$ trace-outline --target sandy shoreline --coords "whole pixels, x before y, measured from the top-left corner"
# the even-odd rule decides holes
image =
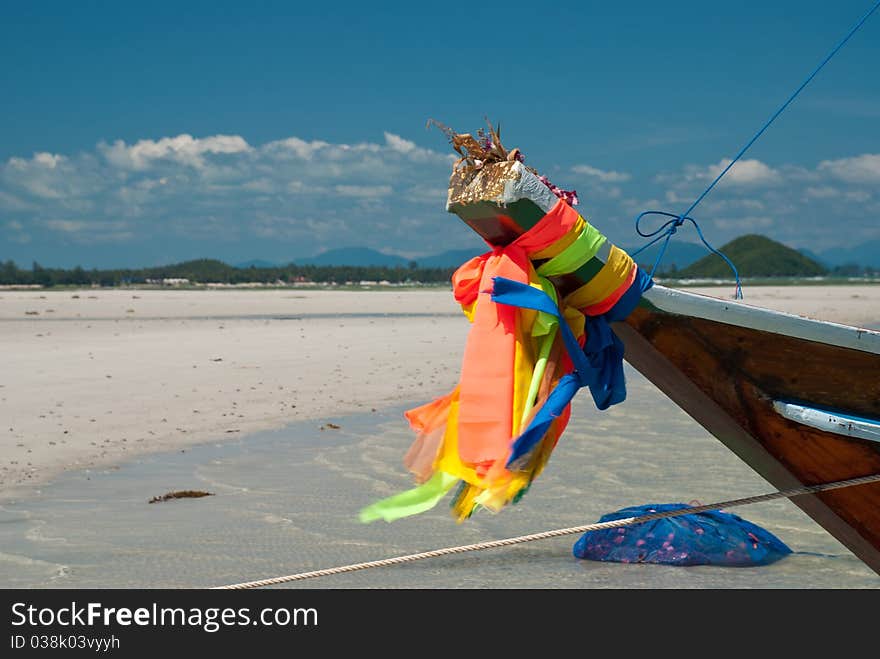
[[[167,451],[284,426],[292,421],[314,420],[318,427],[328,418],[392,406],[409,401],[424,402],[449,390],[457,381],[468,326],[448,290],[336,291],[289,290],[231,291],[99,290],[0,291],[0,345],[3,349],[0,389],[0,499],[17,496],[22,487],[45,482],[64,470],[111,464],[145,453]],[[880,286],[746,287],[746,303],[858,326],[877,327],[880,322]],[[729,299],[730,287],[690,290]]]
[[[325,418],[384,407],[402,400],[422,400],[454,386],[467,327],[448,291],[367,292],[259,291],[183,291],[71,290],[67,291],[0,292],[0,345],[4,346],[0,385],[0,498],[13,496],[20,485],[46,481],[61,470],[109,464],[143,453],[180,449],[204,441],[235,437],[311,418],[319,425]]]

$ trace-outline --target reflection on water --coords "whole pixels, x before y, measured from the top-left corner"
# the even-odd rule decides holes
[[[628,366],[628,401],[601,413],[584,391],[575,399],[571,424],[546,469],[520,503],[496,515],[484,511],[457,525],[443,503],[431,512],[392,523],[359,524],[356,513],[366,504],[411,486],[400,459],[413,438],[399,409],[353,417],[298,423],[285,429],[141,459],[107,470],[71,472],[36,491],[31,497],[0,506],[0,586],[11,588],[198,588],[235,583],[593,522],[605,513],[633,504],[701,501],[707,503],[768,492],[774,489]],[[780,536],[796,553],[772,565],[754,568],[678,567],[587,562],[572,557],[576,535],[288,584],[280,587],[352,588],[880,588],[880,578],[788,500],[779,500],[735,509],[736,513]],[[208,490],[215,496],[147,504],[151,497],[182,489]]]

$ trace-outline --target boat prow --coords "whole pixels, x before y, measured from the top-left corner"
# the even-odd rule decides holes
[[[624,342],[628,362],[778,490],[880,473],[880,332],[832,323],[656,285],[645,293],[639,307],[623,322],[613,324],[614,331]],[[874,570],[880,573],[880,482],[856,487],[794,497],[793,502]]]
[[[612,323],[613,330],[624,343],[626,360],[726,446],[775,487],[786,489],[880,474],[880,332],[765,309],[739,301],[714,298],[656,284],[643,293],[640,303],[624,321]],[[536,225],[560,199],[531,169],[510,158],[498,162],[454,171],[450,181],[447,208],[493,245],[506,246]],[[880,573],[880,482],[795,497],[791,500],[875,571]],[[590,263],[569,274],[549,278],[563,297],[596,275]]]

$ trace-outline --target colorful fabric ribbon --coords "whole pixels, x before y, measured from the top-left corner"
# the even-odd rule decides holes
[[[462,521],[480,506],[496,511],[520,498],[545,465],[568,422],[571,399],[580,388],[588,385],[599,410],[624,400],[623,346],[607,324],[626,317],[652,282],[625,253],[614,246],[562,199],[536,224],[507,246],[494,246],[492,250],[463,264],[452,277],[453,293],[472,325],[466,341],[459,384],[451,393],[405,413],[417,437],[403,460],[420,486],[365,507],[360,514],[361,521],[392,520],[429,510],[458,484],[452,504],[454,515]],[[584,284],[560,301],[551,278],[574,273]]]
[[[625,381],[622,364],[625,346],[608,325],[609,320],[621,320],[629,314],[638,302],[642,293],[652,285],[652,279],[638,268],[637,284],[630,287],[634,293],[614,306],[610,318],[603,316],[589,317],[586,326],[588,339],[582,350],[566,323],[561,325],[565,345],[575,369],[561,379],[527,428],[514,440],[508,467],[512,466],[543,437],[553,420],[561,415],[580,388],[589,387],[597,408],[603,410],[624,400],[626,396]],[[508,279],[496,278],[492,298],[497,302],[522,308],[529,308],[555,315],[560,313],[552,299],[543,292]]]

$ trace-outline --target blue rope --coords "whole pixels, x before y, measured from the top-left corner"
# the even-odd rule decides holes
[[[708,194],[722,178],[776,119],[793,101],[805,87],[862,26],[868,19],[880,6],[880,0],[876,0],[872,6],[827,55],[801,84],[747,143],[690,206],[683,214],[676,215],[660,211],[647,211],[640,214],[636,219],[636,230],[639,235],[645,237],[655,236],[665,230],[665,234],[658,235],[655,239],[638,250],[634,254],[655,243],[665,235],[666,239],[654,267],[656,268],[664,254],[669,241],[679,227],[687,220],[691,221],[697,230],[703,243],[714,253],[724,258],[733,270],[737,283],[737,299],[742,298],[740,279],[736,270],[731,261],[719,251],[712,248],[703,236],[696,221],[688,216]],[[672,218],[655,231],[647,234],[641,232],[640,223],[642,217],[655,214],[662,215]],[[653,276],[653,267],[651,272]]]
[[[672,236],[676,233],[678,228],[686,221],[690,221],[694,226],[701,240],[708,250],[724,259],[733,272],[736,280],[736,299],[743,299],[741,281],[737,269],[731,260],[721,252],[713,247],[705,238],[697,221],[689,216],[683,217],[663,211],[651,210],[642,212],[636,219],[636,230],[639,235],[647,238],[654,237],[652,240],[633,252],[630,256],[635,256],[660,240],[665,238],[660,251],[650,271],[649,276],[653,277],[655,271],[661,262]],[[654,231],[649,233],[642,233],[640,226],[640,220],[647,215],[661,215],[671,218]]]

